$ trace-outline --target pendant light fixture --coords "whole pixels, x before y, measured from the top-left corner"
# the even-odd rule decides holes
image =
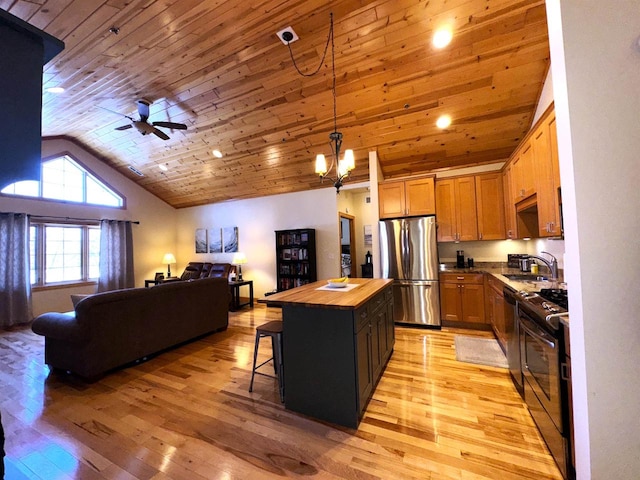
[[[320,63],[317,69],[310,74],[302,72],[298,67],[293,56],[290,43],[296,40],[295,32],[290,28],[285,29],[278,33],[282,41],[288,46],[291,58],[297,72],[302,76],[309,77],[318,73],[324,62],[329,45],[331,45],[332,81],[333,111],[333,131],[329,135],[329,143],[331,150],[331,163],[327,169],[327,161],[324,154],[317,154],[315,164],[315,173],[319,175],[321,182],[326,178],[332,182],[338,194],[345,179],[349,177],[350,173],[355,167],[355,161],[353,150],[349,149],[344,151],[344,157],[340,159],[343,138],[343,134],[337,130],[337,101],[336,88],[335,55],[333,15],[331,11],[330,16],[330,28],[328,37],[324,52]],[[331,171],[335,166],[335,174],[331,175]]]

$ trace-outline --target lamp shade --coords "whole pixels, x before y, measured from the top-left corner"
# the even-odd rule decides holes
[[[245,254],[240,252],[236,253],[235,252],[232,262],[233,264],[240,265],[247,263],[247,259]]]
[[[171,253],[166,253],[163,258],[163,259],[162,263],[165,264],[169,265],[170,264],[175,264],[176,262],[175,256]]]
[[[315,173],[322,176],[323,175],[328,172],[327,171],[327,165],[325,157],[323,154],[319,154],[316,156],[316,160]]]

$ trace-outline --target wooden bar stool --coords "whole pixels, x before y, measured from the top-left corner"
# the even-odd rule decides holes
[[[284,385],[283,366],[282,343],[282,338],[283,326],[282,321],[271,321],[256,327],[256,335],[251,380],[249,390],[252,393],[255,373],[257,374],[273,378],[277,378],[279,386],[279,390],[281,402],[284,402]],[[257,366],[256,365],[260,339],[267,336],[271,337],[272,349],[272,357]],[[266,374],[256,371],[261,367],[273,359],[276,376]]]

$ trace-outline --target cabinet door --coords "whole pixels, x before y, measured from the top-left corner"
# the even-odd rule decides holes
[[[493,313],[492,315],[494,323],[494,331],[496,332],[496,336],[503,349],[506,347],[506,326],[504,312],[504,299],[502,293],[491,288],[492,296]]]
[[[386,322],[386,327],[387,331],[386,338],[387,341],[385,357],[386,359],[390,354],[394,347],[395,339],[395,326],[393,314],[393,302],[390,300],[386,307],[387,311]]]
[[[534,161],[532,145],[532,141],[527,141],[522,147],[518,155],[513,162],[514,198],[516,203],[536,193],[536,182],[534,166]]]
[[[462,320],[466,322],[477,323],[485,323],[484,298],[484,286],[481,284],[466,284],[461,285],[462,297]]]
[[[457,234],[455,205],[456,199],[454,183],[454,179],[444,179],[435,181],[436,216],[437,222],[437,239],[441,242],[448,242],[457,240],[456,236]]]
[[[386,350],[386,330],[385,326],[386,308],[381,308],[372,320],[372,334],[371,338],[372,342],[372,354],[371,359],[373,375],[373,379],[377,379],[381,372],[385,350]]]
[[[534,134],[534,153],[536,162],[538,183],[537,192],[539,235],[543,237],[560,235],[559,206],[558,189],[560,185],[559,180],[559,169],[557,153],[557,142],[555,124],[555,115],[552,114],[550,118],[544,122]]]
[[[478,175],[475,178],[475,183],[477,207],[478,240],[500,240],[505,239],[504,201],[502,179],[502,175],[498,173]]]
[[[405,203],[407,214],[412,216],[419,215],[428,215],[435,214],[435,203],[434,178],[422,178],[418,179],[405,181]]]
[[[404,216],[406,211],[405,198],[405,181],[398,181],[396,182],[387,182],[379,184],[378,188],[379,196],[379,206],[380,218],[391,218]]]
[[[477,240],[478,238],[475,181],[475,176],[455,178],[456,202],[456,220],[458,236],[458,240],[463,241]]]
[[[373,381],[373,372],[371,362],[371,326],[367,323],[356,333],[357,357],[358,400],[358,408],[361,412],[366,405],[372,391]]]
[[[441,309],[441,320],[458,321],[462,321],[461,285],[456,283],[440,283]]]
[[[516,215],[515,204],[513,200],[512,189],[512,167],[509,163],[505,168],[503,175],[504,202],[505,214],[505,231],[507,239],[513,239],[517,238],[516,223]]]

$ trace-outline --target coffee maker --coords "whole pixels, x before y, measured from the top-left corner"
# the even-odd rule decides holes
[[[456,267],[459,268],[465,268],[465,261],[464,252],[463,250],[459,250],[457,251],[456,260]]]

